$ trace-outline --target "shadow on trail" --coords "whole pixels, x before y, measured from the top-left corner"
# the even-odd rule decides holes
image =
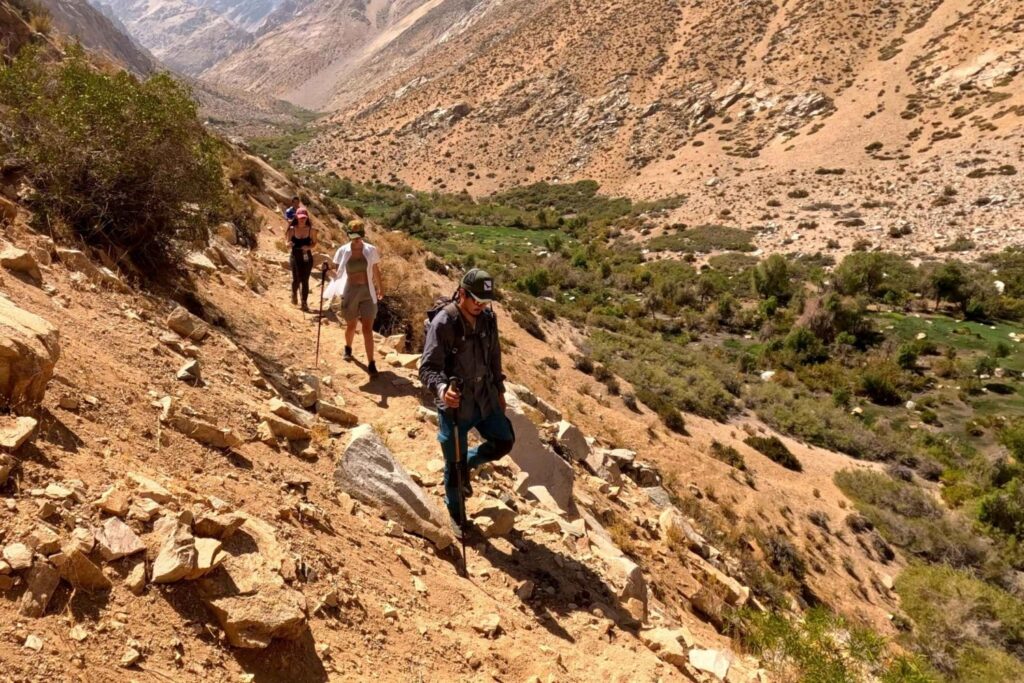
[[[366,379],[364,383],[357,388],[365,394],[377,397],[376,403],[380,408],[388,409],[388,399],[409,396],[418,397],[421,393],[419,388],[410,380],[387,369],[382,369],[376,377]],[[366,373],[367,369],[366,364],[356,359],[354,363]]]
[[[618,601],[612,590],[601,576],[581,562],[514,532],[507,538],[517,548],[507,554],[487,540],[474,545],[495,568],[517,582],[532,580],[535,585],[533,594],[522,603],[533,611],[539,623],[553,635],[569,642],[575,642],[573,638],[558,622],[556,617],[564,617],[575,611],[588,612],[599,604],[613,610],[619,610]]]

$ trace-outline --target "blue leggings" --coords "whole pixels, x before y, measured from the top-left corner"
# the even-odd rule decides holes
[[[468,421],[460,422],[458,431],[460,451],[462,455],[462,482],[468,483],[470,470],[482,465],[499,459],[509,453],[514,446],[515,438],[511,424],[503,412],[496,412],[484,418],[477,416]],[[456,451],[454,435],[454,420],[443,411],[439,411],[439,430],[438,437],[445,460],[444,482],[446,495],[445,500],[449,513],[456,523],[461,524],[465,522],[465,513],[463,497],[459,487],[455,469],[456,463]],[[467,451],[468,432],[475,428],[485,442]]]

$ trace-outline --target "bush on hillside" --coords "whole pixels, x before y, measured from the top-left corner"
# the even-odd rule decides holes
[[[744,443],[753,448],[775,462],[788,469],[798,472],[802,472],[803,468],[799,461],[778,437],[773,436],[769,437],[763,437],[751,436],[744,440]]]
[[[0,69],[0,116],[10,132],[9,153],[24,160],[29,180],[35,192],[31,202],[39,217],[54,231],[67,230],[87,243],[148,264],[165,263],[182,243],[200,243],[206,240],[208,227],[222,217],[227,194],[216,141],[206,133],[196,116],[197,109],[186,88],[164,73],[141,81],[124,71],[113,75],[93,69],[81,48],[69,48],[67,57],[60,63],[47,62],[36,49],[24,49],[12,63]]]

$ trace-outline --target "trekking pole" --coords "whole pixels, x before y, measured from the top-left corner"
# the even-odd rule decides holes
[[[455,464],[458,493],[457,498],[460,519],[458,521],[460,532],[462,568],[462,575],[468,579],[465,538],[465,530],[466,514],[462,465],[461,441],[457,416],[457,412],[453,409],[449,408],[447,412],[453,424],[455,440]],[[449,381],[449,387],[461,395],[462,385],[461,379],[453,376]]]
[[[328,266],[327,262],[323,262],[322,269],[321,288],[320,293],[318,315],[318,327],[317,334],[315,367],[318,367],[318,363],[320,342],[322,317],[323,299],[323,295],[326,276],[328,270]]]

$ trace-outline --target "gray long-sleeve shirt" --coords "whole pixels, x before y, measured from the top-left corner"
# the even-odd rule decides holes
[[[442,411],[445,407],[440,390],[447,385],[451,377],[457,377],[463,381],[462,399],[458,413],[458,421],[469,421],[476,414],[482,419],[500,410],[500,397],[504,392],[504,375],[502,371],[501,354],[496,317],[492,311],[486,309],[478,318],[474,329],[455,310],[453,314],[448,306],[436,314],[428,327],[419,370],[420,379],[433,394],[436,406]]]

